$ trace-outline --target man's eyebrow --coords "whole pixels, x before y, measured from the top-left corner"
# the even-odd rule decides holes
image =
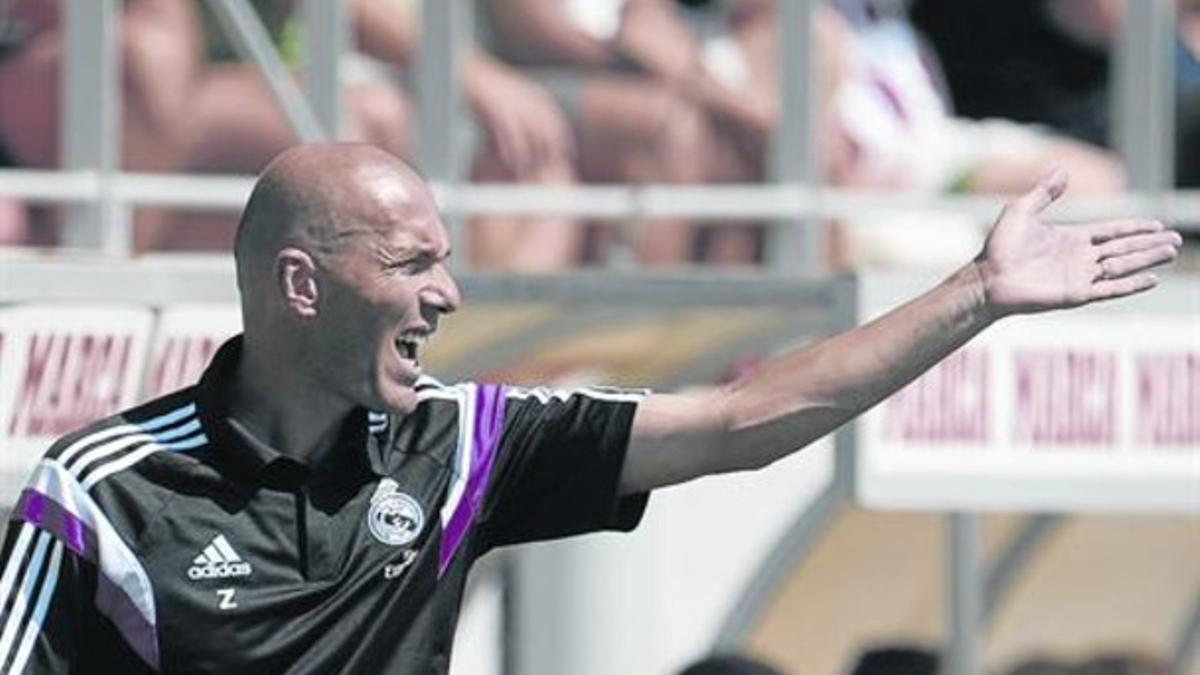
[[[415,260],[423,260],[441,261],[449,258],[453,251],[448,247],[440,253],[435,249],[422,247],[408,248],[381,243],[376,248],[378,257],[386,263],[404,262]]]

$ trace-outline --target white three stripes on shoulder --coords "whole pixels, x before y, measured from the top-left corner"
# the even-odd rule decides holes
[[[152,432],[194,415],[197,407],[193,403],[142,423],[119,425],[90,434],[79,439],[66,449],[57,459],[65,465],[69,463],[74,454],[84,447],[112,437],[139,432]]]
[[[196,416],[196,405],[191,403],[144,422],[119,425],[82,437],[70,445],[57,459],[75,478],[80,478],[89,467],[98,466],[82,482],[84,489],[89,489],[97,483],[116,472],[126,469],[159,450],[176,451],[192,449],[207,444],[207,439]],[[105,460],[133,446],[141,446],[136,450],[100,466]]]

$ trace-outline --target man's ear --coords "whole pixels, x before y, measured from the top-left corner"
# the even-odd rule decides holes
[[[315,262],[309,254],[297,248],[288,247],[280,250],[276,257],[275,268],[277,286],[287,310],[300,317],[307,318],[313,317],[317,314],[318,291]]]

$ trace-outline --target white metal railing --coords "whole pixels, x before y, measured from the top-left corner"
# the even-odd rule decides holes
[[[702,185],[659,185],[557,186],[432,182],[440,210],[455,217],[482,213],[512,215],[557,215],[587,218],[686,218],[698,221],[735,219],[772,220],[867,217],[915,211],[959,213],[986,221],[996,218],[1006,198],[993,195],[937,195],[913,192],[876,192],[788,183]],[[252,176],[75,171],[0,170],[0,197],[19,197],[33,202],[84,203],[106,196],[119,207],[150,206],[239,211],[249,196],[254,180]],[[1200,231],[1200,189],[1162,192],[1130,192],[1114,197],[1072,197],[1053,207],[1052,216],[1066,221],[1108,217],[1157,217],[1183,230]]]

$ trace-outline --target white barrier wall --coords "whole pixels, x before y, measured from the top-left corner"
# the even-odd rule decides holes
[[[769,550],[833,476],[832,441],[824,439],[800,453],[758,472],[705,478],[654,493],[642,525],[631,534],[602,534],[520,548],[516,590],[516,673],[523,675],[610,675],[614,673],[670,675],[708,651],[721,625]]]

